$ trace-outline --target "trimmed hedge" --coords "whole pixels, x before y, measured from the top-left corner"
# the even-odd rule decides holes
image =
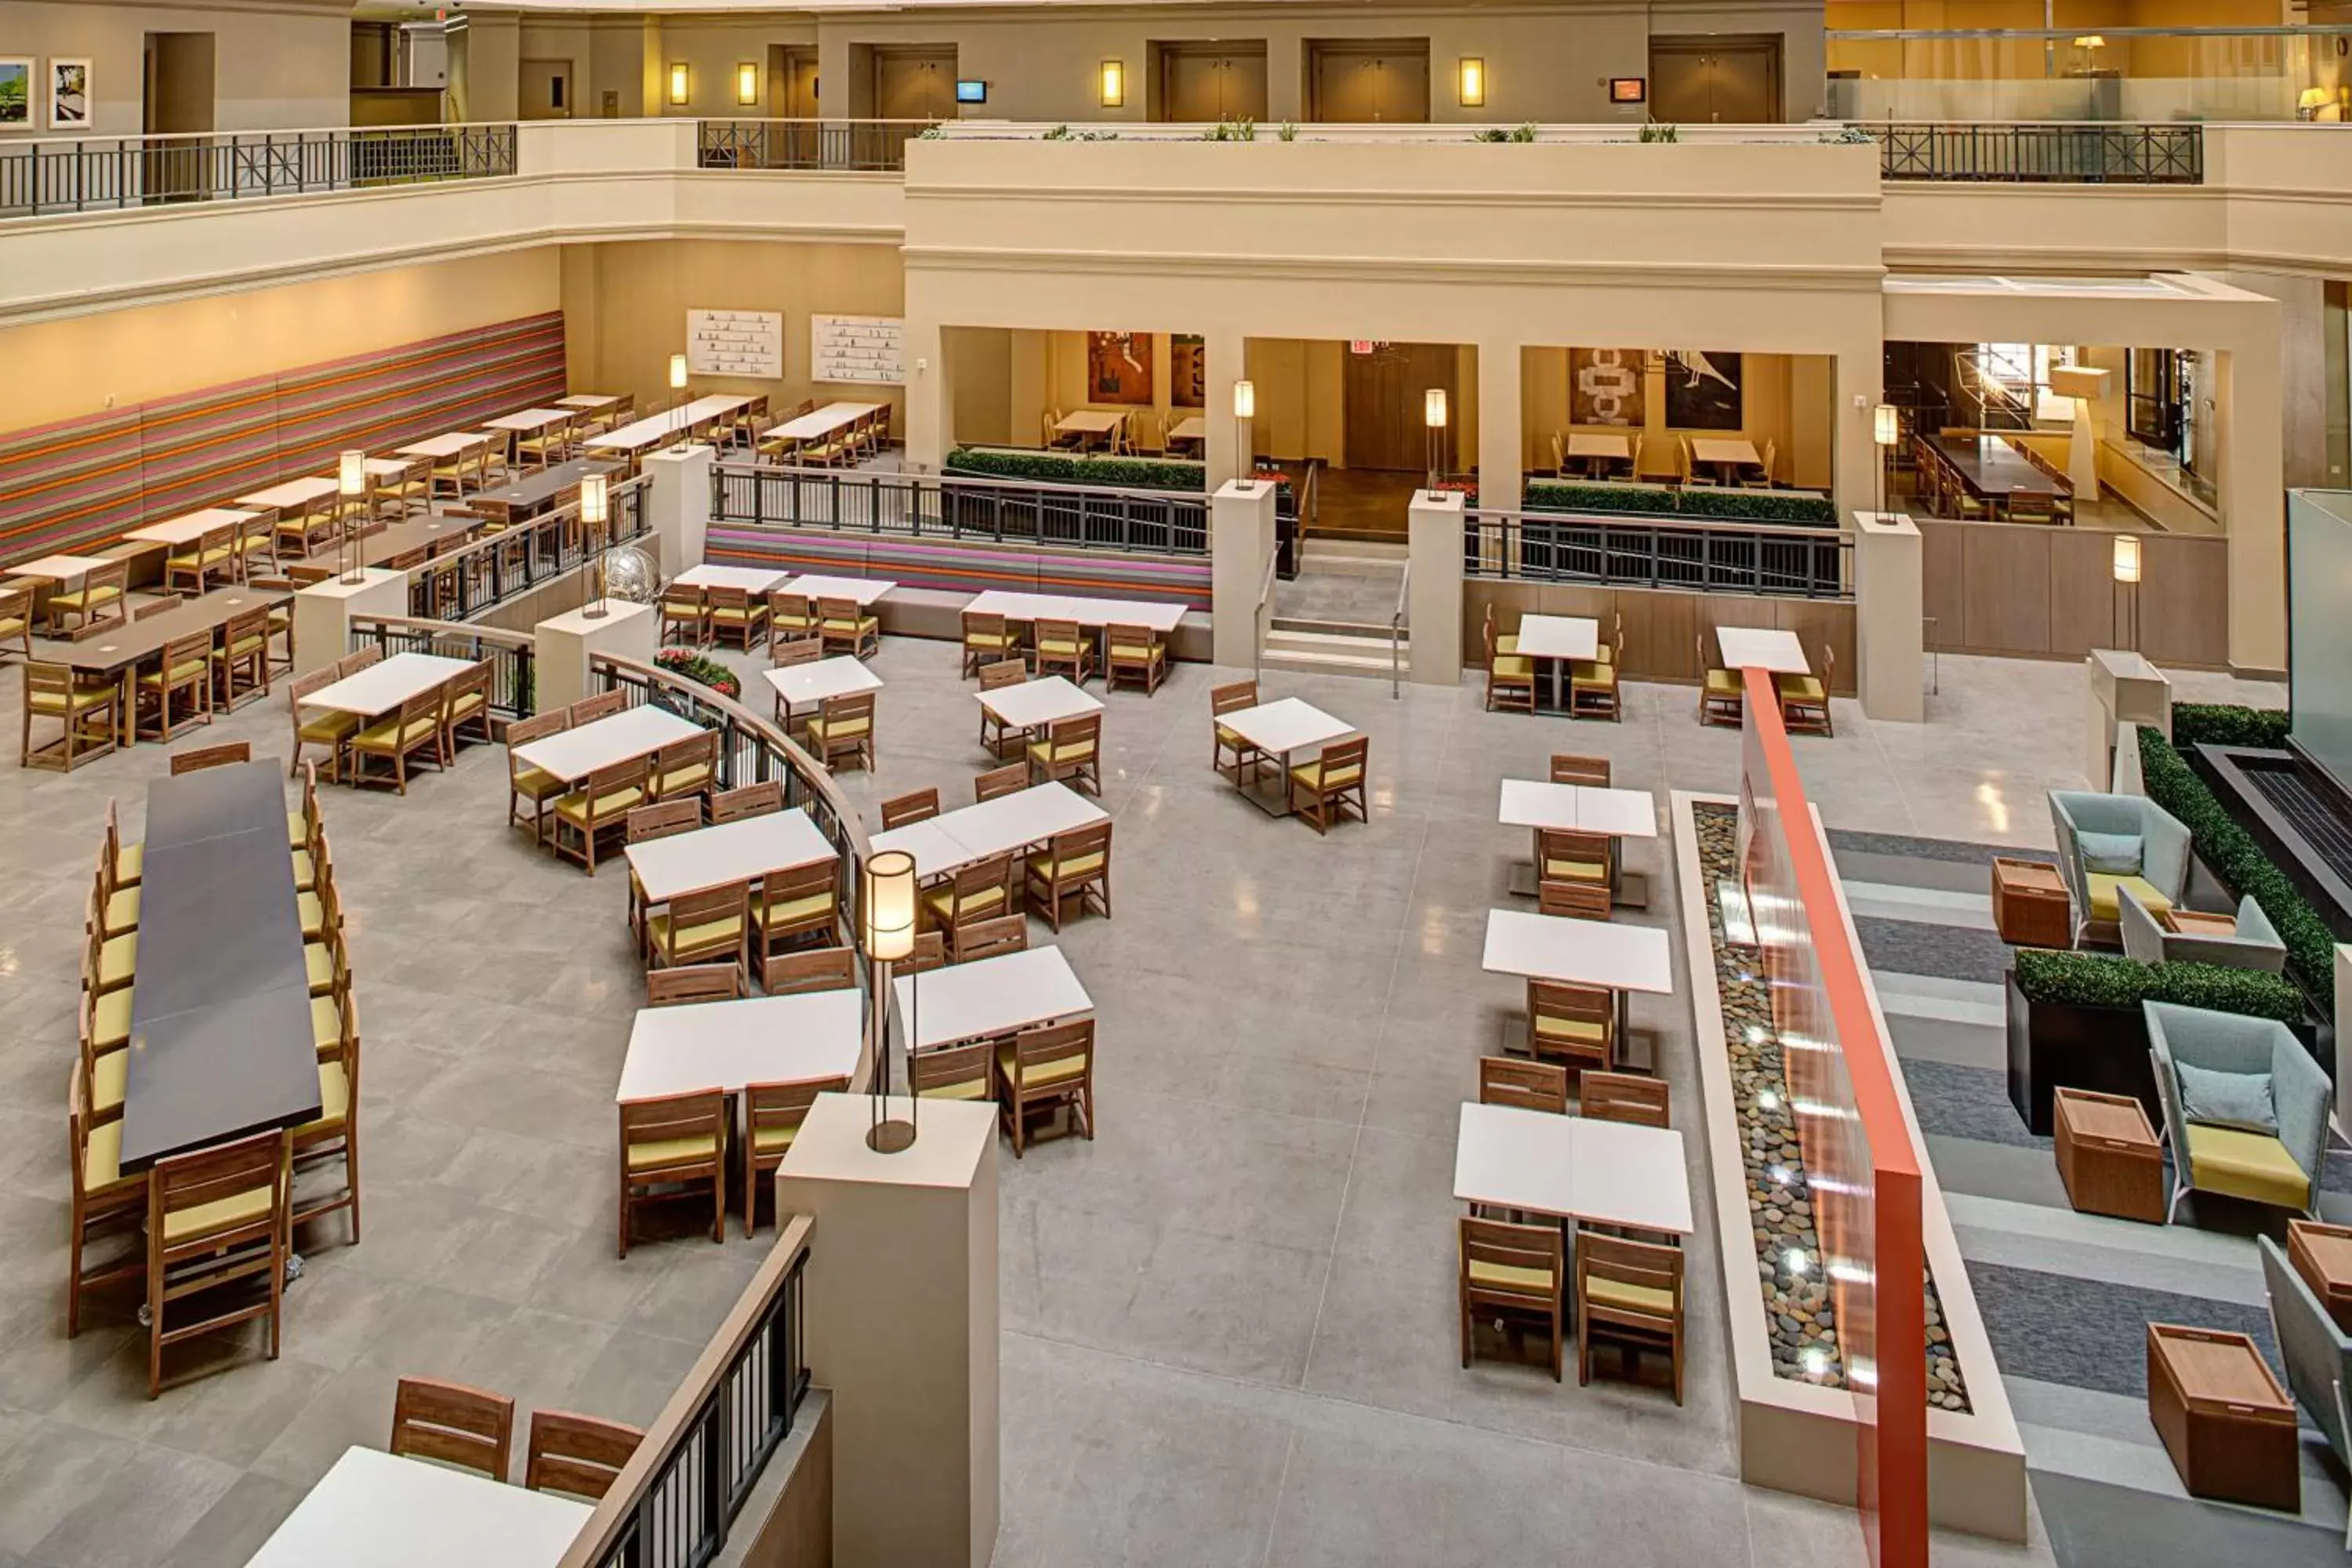
[[[1160,490],[1197,494],[1205,493],[1205,464],[1194,461],[1089,456],[1040,450],[960,447],[950,453],[945,466],[950,472],[1027,481]]]
[[[2182,750],[2202,743],[2270,750],[2284,749],[2291,724],[2290,715],[2285,711],[2222,704],[2175,704],[2172,710],[2174,745]]]
[[[1651,515],[1805,526],[1833,526],[1836,521],[1835,506],[1827,497],[1798,491],[1701,487],[1675,488],[1610,481],[1536,480],[1525,487],[1523,504],[1526,510]]]
[[[2287,951],[2287,971],[2324,1015],[2332,1008],[2335,936],[2327,924],[2161,732],[2145,725],[2138,730],[2143,784],[2148,797],[2189,827],[2197,855],[2239,896],[2252,896],[2277,931]]]
[[[1675,491],[1669,488],[1626,483],[1534,480],[1525,486],[1522,503],[1526,510],[1651,513],[1670,514],[1675,510]]]
[[[2152,1000],[2269,1019],[2290,1025],[2304,1022],[2307,1011],[2303,994],[2284,978],[2264,972],[2192,963],[2149,963],[2121,956],[2080,952],[2024,949],[2016,953],[2015,971],[2020,990],[2032,1002],[2090,1007],[2137,1008],[2141,1002]]]

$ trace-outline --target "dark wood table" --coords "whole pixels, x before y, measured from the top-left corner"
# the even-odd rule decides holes
[[[2352,1333],[2352,1226],[2297,1219],[2289,1221],[2288,1256],[2290,1262],[2340,1327]]]
[[[419,553],[428,556],[436,552],[458,548],[470,542],[489,521],[484,517],[454,513],[415,517],[386,526],[366,537],[363,547],[366,565],[383,566],[400,557]]]
[[[139,954],[122,1117],[121,1167],[126,1173],[146,1170],[156,1159],[318,1118],[321,1105],[301,927],[289,852],[282,782],[274,763],[261,762],[204,770],[151,784],[144,843]]]
[[[257,608],[275,609],[291,603],[292,590],[236,584],[188,599],[172,608],[142,619],[108,623],[100,631],[77,639],[36,638],[34,658],[66,665],[82,678],[111,680],[123,687],[118,743],[126,746],[132,742],[132,679],[141,664],[158,658],[165,643],[204,629],[216,635],[228,620]]]
[[[2147,1400],[2150,1418],[2190,1496],[2293,1511],[2301,1506],[2296,1409],[2249,1336],[2242,1333],[2150,1322],[2146,1327]]]
[[[2070,487],[2034,465],[2021,449],[1998,436],[1957,437],[1938,435],[1926,437],[1927,443],[1955,472],[1971,493],[1993,507],[2005,509],[2016,497],[2024,496],[2052,500],[2071,494]]]
[[[581,481],[588,475],[625,476],[629,465],[624,460],[606,458],[575,458],[527,475],[506,485],[479,492],[464,503],[467,510],[484,520],[511,526],[576,499]]]
[[[2167,1220],[2161,1149],[2143,1108],[2136,1099],[2061,1086],[2053,1089],[2053,1119],[2056,1165],[2072,1207],[2082,1212],[2161,1225]]]

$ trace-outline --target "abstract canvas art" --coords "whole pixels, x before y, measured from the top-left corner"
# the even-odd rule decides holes
[[[1206,356],[1203,338],[1198,335],[1179,333],[1171,336],[1171,406],[1182,408],[1205,408]]]
[[[1573,348],[1570,351],[1570,422],[1575,425],[1643,426],[1645,411],[1644,373],[1647,354],[1643,350]]]
[[[1742,427],[1741,356],[1738,352],[1683,351],[1666,352],[1666,423],[1672,428],[1699,430],[1737,430]]]
[[[1152,339],[1150,333],[1106,332],[1087,333],[1087,402],[1100,404],[1148,405],[1152,402]]]
[[[91,60],[55,58],[50,61],[50,95],[49,127],[56,130],[78,130],[89,127],[91,122]]]

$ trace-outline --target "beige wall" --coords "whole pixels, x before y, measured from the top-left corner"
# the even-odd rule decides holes
[[[215,38],[215,130],[329,127],[348,123],[352,6],[331,0],[265,0],[236,8],[165,5],[125,5],[89,0],[0,0],[0,54],[37,58],[33,126],[0,133],[0,140],[21,135],[134,135],[142,132],[144,42],[147,33],[211,33]],[[90,126],[52,132],[44,75],[50,58],[89,58],[95,103]]]
[[[560,300],[556,252],[543,248],[352,276],[0,329],[0,362],[12,365],[15,379],[0,424],[24,428],[555,310]]]
[[[902,276],[887,250],[851,245],[681,240],[569,246],[562,251],[562,300],[567,317],[571,374],[574,386],[607,393],[635,393],[641,411],[656,411],[668,405],[668,358],[685,347],[686,313],[690,308],[777,311],[786,317],[783,379],[696,378],[697,395],[732,392],[766,394],[773,409],[809,398],[856,397],[904,406],[903,389],[813,384],[809,379],[811,313],[889,315],[904,313]]]
[[[520,29],[513,15],[479,14],[468,16],[467,27],[451,35],[448,113],[452,121],[482,123],[509,121],[518,116]]]

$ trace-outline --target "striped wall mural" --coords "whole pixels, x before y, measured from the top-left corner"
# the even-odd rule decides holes
[[[0,563],[102,544],[132,527],[195,510],[288,478],[331,471],[337,452],[354,446],[375,453],[565,395],[567,382],[563,316],[559,310],[0,436]]]
[[[714,523],[706,534],[707,559],[718,563],[888,578],[907,587],[972,594],[993,589],[1125,598],[1159,603],[1180,603],[1203,612],[1211,606],[1213,568],[1208,557],[1055,550],[1036,547]]]

